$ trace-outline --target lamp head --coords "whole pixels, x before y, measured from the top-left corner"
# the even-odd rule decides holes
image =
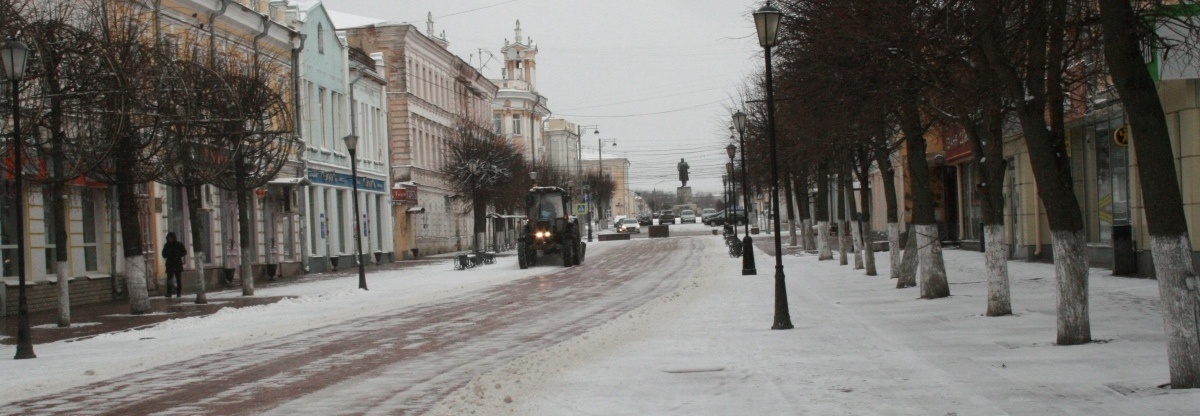
[[[24,42],[14,39],[9,39],[0,50],[0,58],[3,62],[4,71],[6,76],[9,80],[18,80],[24,77],[29,50],[28,46]]]
[[[538,172],[534,171],[531,171],[529,174],[530,178],[534,181],[536,181],[538,178]]]
[[[754,17],[759,39],[760,45],[765,48],[770,48],[776,46],[778,39],[778,33],[779,27],[782,17],[782,12],[768,3],[766,5],[754,12]]]
[[[355,152],[359,137],[355,135],[346,135],[344,139],[347,149],[351,152]]]
[[[729,158],[732,159],[735,157],[737,148],[733,144],[729,144],[726,148]]]
[[[732,118],[734,126],[739,133],[744,133],[746,128],[747,116],[743,111],[739,111],[734,113]]]

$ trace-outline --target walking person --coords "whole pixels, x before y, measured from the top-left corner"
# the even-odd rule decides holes
[[[178,241],[175,232],[169,232],[166,238],[167,240],[162,249],[162,256],[165,260],[166,274],[166,298],[170,298],[173,290],[177,297],[181,298],[181,274],[183,270],[183,259],[187,254],[187,250],[182,243]]]

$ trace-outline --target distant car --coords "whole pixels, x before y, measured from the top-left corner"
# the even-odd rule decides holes
[[[615,228],[618,233],[640,233],[640,228],[638,219],[632,218],[624,218],[617,224]]]
[[[735,225],[741,225],[746,223],[745,211],[739,209],[734,211],[733,211],[730,222]],[[726,212],[723,211],[716,216],[710,218],[708,225],[715,226],[725,225],[727,219]]]
[[[654,224],[652,223],[653,217],[649,214],[639,214],[637,218],[639,225],[644,225],[648,226]]]
[[[719,217],[724,216],[724,211],[715,211],[708,214],[703,214],[701,218],[701,222],[706,225],[716,225],[712,223]]]
[[[659,224],[673,224],[676,216],[673,210],[661,210],[656,214],[656,218],[659,220]]]
[[[706,209],[702,209],[700,217],[702,221],[707,218],[717,214],[716,210],[712,208],[704,208]]]
[[[679,217],[682,223],[696,223],[696,216],[694,211],[689,209],[684,209],[686,210],[682,210]]]

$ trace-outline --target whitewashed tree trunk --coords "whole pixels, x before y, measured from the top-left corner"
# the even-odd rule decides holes
[[[206,295],[206,285],[204,273],[203,264],[206,254],[204,251],[195,251],[192,257],[197,274],[196,287],[196,304],[207,304]]]
[[[924,299],[932,299],[946,297],[950,295],[939,236],[937,224],[923,224],[914,226],[914,230],[917,234],[917,239],[920,274],[920,297]]]
[[[818,256],[818,260],[830,260],[833,258],[832,249],[829,244],[829,225],[828,221],[818,221],[817,230],[817,235],[813,238],[815,239],[819,255]]]
[[[839,252],[839,265],[848,265],[848,251],[849,253],[848,240],[846,235],[847,225],[845,221],[839,221],[839,228],[836,236]]]
[[[854,269],[859,270],[864,269],[863,258],[862,254],[863,248],[863,242],[861,236],[861,230],[858,221],[850,221],[851,226],[852,240],[854,252]]]
[[[69,266],[67,262],[59,261],[56,264],[56,273],[58,284],[58,327],[69,327],[71,324],[69,279],[67,271]],[[65,249],[66,244],[60,244],[58,249]]]
[[[241,248],[240,253],[241,258],[240,269],[240,274],[242,293],[243,296],[254,296],[254,282],[252,265],[254,260],[253,254],[247,245]]]
[[[1003,316],[1012,314],[1010,287],[1007,265],[1008,249],[1004,242],[1004,225],[984,225],[985,262],[988,272],[988,299],[986,316]]]
[[[790,240],[790,245],[795,248],[798,244],[798,240],[796,227],[794,219],[788,219],[788,225]]]
[[[917,286],[918,247],[915,228],[910,226],[907,233],[905,247],[897,280],[897,288],[907,288]]]
[[[1191,256],[1192,248],[1188,238],[1185,234],[1174,238],[1151,236],[1151,246],[1154,262],[1154,267],[1163,306],[1163,311],[1166,330],[1171,381],[1173,386],[1183,386],[1194,385],[1194,380],[1200,377],[1200,333],[1200,299],[1197,295],[1197,275]]]
[[[1066,231],[1052,231],[1053,252],[1057,283],[1057,345],[1075,345],[1091,342],[1088,291],[1088,266],[1084,234],[1081,230],[1076,232]]]
[[[126,285],[130,303],[130,314],[135,315],[147,314],[152,312],[152,308],[147,289],[146,278],[147,278],[145,258],[143,254],[124,257]]]
[[[888,240],[890,267],[890,278],[895,279],[899,277],[901,269],[901,262],[902,256],[900,242],[900,236],[898,223],[892,222],[888,222]]]

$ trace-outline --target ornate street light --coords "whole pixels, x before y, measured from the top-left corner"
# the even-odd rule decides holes
[[[25,231],[23,179],[23,150],[20,123],[19,82],[24,76],[29,50],[25,43],[14,39],[9,39],[0,50],[0,58],[3,62],[5,75],[10,82],[11,102],[11,114],[13,122],[14,182],[14,190],[16,197],[16,227],[15,232],[17,243],[16,269],[19,276],[17,348],[15,359],[29,359],[36,358],[32,344],[26,290],[25,267]]]
[[[358,192],[358,182],[356,152],[356,148],[358,140],[358,136],[352,134],[344,137],[345,143],[350,155],[350,161],[352,173],[353,204],[355,219],[356,258],[358,262],[359,282],[359,289],[368,290],[365,275],[365,267],[362,249],[361,237],[362,233]]]
[[[739,144],[742,149],[741,156],[741,165],[742,183],[744,198],[744,209],[748,209],[750,204],[748,192],[744,192],[748,189],[748,182],[746,170],[746,161],[744,136],[747,120],[747,116],[743,111],[738,111],[733,116],[733,123],[735,128],[739,134]],[[743,268],[742,275],[757,275],[755,259],[753,257],[753,239],[750,237],[748,215],[747,213],[744,223],[744,236],[742,248]]]
[[[772,329],[792,329],[786,291],[785,278],[782,260],[783,255],[780,232],[779,201],[778,193],[779,183],[777,145],[775,126],[771,50],[777,44],[779,28],[783,13],[771,5],[769,0],[767,4],[753,13],[760,44],[764,49],[765,64],[767,117],[767,129],[771,154],[772,187],[771,212],[775,213],[774,222],[775,270],[775,309]]]

